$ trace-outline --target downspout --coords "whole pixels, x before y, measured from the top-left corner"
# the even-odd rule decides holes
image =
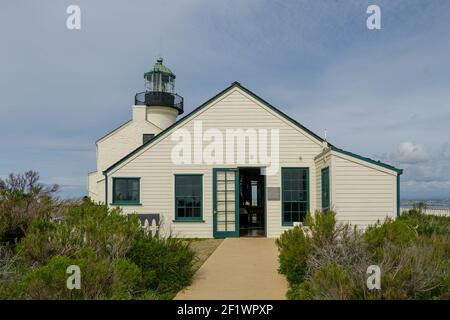
[[[400,217],[401,212],[400,211],[400,177],[402,173],[402,170],[399,170],[397,176],[397,217]]]
[[[104,171],[103,174],[105,178],[105,205],[107,209],[108,207],[108,178],[107,173],[108,172]]]

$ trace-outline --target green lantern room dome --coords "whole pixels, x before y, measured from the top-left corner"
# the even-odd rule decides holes
[[[158,57],[157,60],[152,69],[151,69],[144,74],[144,78],[147,79],[153,74],[158,73],[175,78],[176,77],[174,73],[167,67],[163,64],[163,59],[162,57]]]

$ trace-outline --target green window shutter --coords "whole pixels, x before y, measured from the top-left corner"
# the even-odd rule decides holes
[[[140,204],[140,178],[130,178],[116,177],[118,178],[113,177],[113,204],[125,205],[130,204]]]
[[[306,215],[309,210],[309,168],[282,168],[281,172],[282,174],[282,199],[281,203],[282,207],[282,225],[287,226],[291,226],[295,222],[304,222]]]
[[[321,174],[322,192],[322,210],[327,211],[325,210],[329,210],[330,206],[330,191],[329,172],[329,168],[327,167],[328,168],[324,168],[321,170]]]
[[[144,144],[151,140],[156,135],[154,134],[143,134],[143,144]]]
[[[203,193],[202,186],[202,175],[198,174],[175,174],[175,221],[202,221],[202,201],[203,203],[202,194]]]

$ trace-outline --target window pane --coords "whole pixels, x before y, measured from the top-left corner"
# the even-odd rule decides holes
[[[175,187],[176,207],[178,208],[176,211],[176,218],[201,218],[201,214],[202,198],[201,189],[202,179],[201,175],[175,175]],[[182,215],[180,215],[180,207],[183,207]]]
[[[127,183],[126,180],[116,180],[115,189],[115,199],[118,200],[125,200],[126,196]]]
[[[284,221],[286,222],[290,221],[289,222],[291,221],[291,216],[290,212],[286,212],[285,210],[284,215]]]
[[[118,202],[122,201],[129,202],[139,202],[139,185],[140,181],[136,178],[115,178],[113,185],[113,202],[118,201]]]
[[[308,205],[308,168],[286,168],[282,170],[282,178],[283,210],[283,222],[290,223],[298,221],[302,221],[306,213]]]
[[[303,202],[300,202],[299,205],[300,206],[299,211],[304,212],[306,213],[307,209],[307,203],[305,202],[301,203]]]

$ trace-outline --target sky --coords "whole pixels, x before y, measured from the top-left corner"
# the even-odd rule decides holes
[[[185,115],[236,80],[322,137],[327,130],[327,139],[338,147],[403,168],[401,195],[403,199],[450,198],[450,1],[445,0],[339,0],[232,0],[222,1],[200,0],[173,1],[49,0],[31,1],[16,0],[0,2],[0,177],[31,169],[39,171],[43,183],[60,183],[63,197],[86,196],[87,173],[96,169],[95,140],[130,119],[134,94],[144,90],[143,73],[153,65],[157,56],[163,55],[165,64],[177,75],[176,92],[185,98]],[[367,7],[373,3],[381,8],[381,30],[370,30],[366,27]],[[81,30],[70,30],[66,27],[67,7],[74,4],[81,8]]]

